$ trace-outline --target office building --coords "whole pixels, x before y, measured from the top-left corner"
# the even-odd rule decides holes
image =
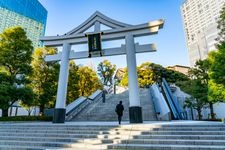
[[[216,49],[215,45],[216,43],[216,39],[218,35],[217,23],[222,7],[224,6],[225,0],[185,0],[182,5],[181,8],[181,12],[183,19],[184,30],[186,35],[186,40],[189,56],[190,66],[193,67],[196,61],[200,59],[202,60],[206,58],[209,52]]]
[[[42,45],[39,41],[40,36],[44,36],[46,23],[47,17],[47,11],[41,4],[38,0],[0,0],[0,33],[1,33],[7,28],[17,26],[21,26],[26,32],[28,37],[32,42],[34,47],[37,47]]]

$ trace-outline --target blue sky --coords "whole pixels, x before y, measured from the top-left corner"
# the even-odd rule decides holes
[[[66,33],[76,27],[82,23],[97,10],[109,17],[116,20],[129,24],[135,25],[140,24],[159,19],[165,19],[165,24],[163,29],[159,30],[159,34],[151,36],[135,39],[135,41],[141,43],[141,44],[154,43],[157,45],[157,52],[151,53],[136,54],[137,62],[137,66],[144,62],[152,62],[160,64],[164,66],[179,65],[189,65],[188,55],[186,47],[180,11],[180,6],[183,0],[39,0],[42,4],[48,11],[48,17],[45,36],[46,34],[48,36],[60,34],[59,35]],[[112,57],[108,57],[96,58],[80,60],[74,60],[78,64],[89,65],[91,62],[95,67],[101,60],[107,59],[113,63],[117,65],[117,68],[126,66],[126,56],[114,56]]]

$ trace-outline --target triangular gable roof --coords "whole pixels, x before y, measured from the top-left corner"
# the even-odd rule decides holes
[[[77,27],[65,34],[68,35],[77,34],[82,33],[95,24],[95,22],[100,22],[100,23],[113,29],[128,27],[133,26],[131,25],[117,21],[106,16],[98,11],[97,11],[93,14],[85,21]]]

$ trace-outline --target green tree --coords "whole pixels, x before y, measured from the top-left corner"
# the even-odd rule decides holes
[[[8,116],[8,109],[15,101],[14,102],[11,98],[11,91],[12,87],[9,82],[8,83],[9,78],[5,73],[1,73],[0,76],[0,107],[2,110],[2,116]]]
[[[197,110],[199,119],[200,121],[202,118],[202,114],[201,116],[202,109],[205,105],[206,107],[207,101],[205,99],[207,96],[207,91],[206,86],[200,86],[202,85],[200,80],[194,79],[196,80],[184,81],[177,82],[177,85],[185,92],[193,96],[185,101],[185,106],[189,108],[193,108],[193,109]]]
[[[210,102],[213,103],[220,101],[225,101],[225,70],[224,66],[225,62],[225,6],[221,9],[220,16],[218,20],[218,25],[219,33],[217,39],[218,42],[216,46],[217,50],[218,51],[212,51],[210,52],[208,57],[209,65],[209,81],[208,86],[209,88],[208,93],[208,97]]]
[[[161,82],[162,77],[163,78],[166,78],[167,81],[171,83],[175,83],[179,81],[185,81],[189,80],[187,76],[183,74],[176,71],[170,70],[165,68],[160,65],[148,62],[146,62],[137,67],[138,80],[139,86],[140,87],[145,87],[150,85],[156,82]],[[126,72],[120,83],[120,85],[124,86],[128,86],[128,75],[127,70],[126,68]]]
[[[218,50],[217,51],[213,51],[209,53],[209,58],[208,56],[209,64],[209,75],[210,79],[209,84],[209,99],[212,101],[225,101],[225,66],[224,68],[225,60],[225,42],[223,42],[218,45],[217,46]]]
[[[172,70],[168,69],[166,69],[164,73],[163,71],[162,77],[166,78],[167,82],[171,83],[175,83],[176,84],[177,82],[184,81],[188,81],[190,80],[187,75],[184,74],[177,71]]]
[[[71,103],[72,102],[80,96],[79,91],[79,84],[78,86],[79,78],[78,71],[79,67],[76,65],[74,61],[70,61],[69,70],[68,86],[67,93],[67,104]]]
[[[114,74],[116,69],[116,65],[112,65],[111,62],[107,61],[109,60],[105,60],[102,62],[100,62],[97,68],[98,74],[100,77],[103,83],[103,85],[112,85],[113,77]]]
[[[102,85],[101,82],[97,76],[96,72],[95,72],[91,69],[88,67],[79,67],[78,71],[79,79],[78,83],[79,89],[79,96],[88,96],[90,95],[98,89],[102,89]]]
[[[0,75],[1,73],[0,88],[0,107],[2,110],[2,116],[8,116],[8,108],[12,106],[14,102],[18,101],[19,100],[24,101],[24,102],[32,100],[32,97],[29,97],[29,95],[32,95],[32,90],[31,90],[26,86],[29,82],[28,78],[26,77],[32,72],[32,68],[30,64],[32,59],[32,57],[31,57],[33,49],[31,40],[27,39],[26,32],[20,27],[15,27],[7,29],[1,34],[0,35],[0,64],[1,70]],[[31,92],[27,95],[27,91]]]
[[[217,24],[218,24],[217,28],[219,29],[218,37],[217,38],[218,44],[221,43],[223,43],[225,40],[225,4],[224,6],[220,12],[220,14]]]
[[[20,102],[19,104],[28,111],[28,114],[30,117],[32,109],[31,107],[34,106],[34,96],[35,96],[32,89],[31,88],[27,88],[23,90],[22,89],[21,94],[23,98],[21,98],[25,100],[21,101]]]
[[[33,88],[35,95],[35,101],[34,105],[38,105],[40,108],[40,113],[44,115],[44,109],[47,107],[53,107],[55,103],[56,97],[58,80],[59,72],[59,63],[57,62],[45,62],[44,57],[45,59],[45,55],[56,54],[57,50],[58,49],[45,47],[43,48],[38,48],[34,51],[33,56],[33,60],[31,64],[33,68],[33,73],[30,77],[31,81],[32,81],[30,86]]]
[[[147,63],[143,63],[145,64],[142,64],[138,67],[137,68],[138,79],[139,87],[143,87],[142,88],[146,86],[151,85],[153,82],[154,84],[154,74],[153,70],[148,66],[151,64]]]
[[[161,80],[162,74],[162,72],[166,69],[164,68],[160,65],[148,62],[145,63],[142,63],[141,65],[137,67],[138,78],[138,82],[140,87],[144,87],[152,84]]]
[[[196,62],[195,67],[190,69],[188,73],[190,78],[191,78],[191,81],[177,82],[178,86],[181,87],[182,90],[191,95],[192,95],[193,98],[189,99],[186,103],[190,103],[193,108],[197,110],[199,118],[200,119],[202,119],[201,111],[204,106],[209,103],[210,105],[211,115],[213,119],[214,117],[213,109],[212,105],[214,104],[208,102],[208,79],[209,81],[208,72],[208,61],[206,60],[200,60]]]
[[[190,97],[189,99],[188,97],[185,101],[184,107],[186,107],[191,108],[191,112],[193,108],[194,109],[197,110],[198,114],[198,119],[201,120],[202,118],[201,111],[202,109],[205,105],[206,104],[202,101],[198,99],[193,98],[195,97]],[[193,116],[193,111],[192,113],[192,118]]]

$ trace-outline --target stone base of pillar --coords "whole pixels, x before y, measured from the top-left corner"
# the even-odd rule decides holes
[[[131,106],[133,107],[129,107],[129,115],[130,123],[143,123],[142,116],[142,108],[138,106]]]
[[[53,119],[53,123],[64,123],[65,121],[65,117],[66,109],[60,108],[55,108],[54,111]]]

